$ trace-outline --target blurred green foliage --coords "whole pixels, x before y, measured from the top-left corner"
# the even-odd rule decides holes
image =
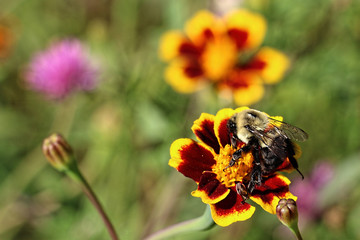
[[[158,39],[166,30],[183,27],[186,20],[198,10],[209,7],[210,2],[183,0],[135,0],[129,1],[107,0],[15,0],[0,2],[0,21],[6,21],[13,31],[14,40],[10,55],[0,61],[0,239],[108,239],[107,233],[98,215],[76,185],[48,165],[41,153],[41,141],[52,132],[61,132],[71,143],[80,162],[80,167],[98,195],[119,233],[121,239],[139,239],[171,224],[200,216],[205,208],[200,199],[191,197],[190,192],[196,188],[192,181],[185,178],[167,165],[170,144],[179,137],[193,137],[190,127],[202,112],[216,113],[220,108],[231,107],[219,101],[209,89],[193,95],[181,95],[173,91],[163,80],[164,64],[157,58]],[[360,138],[360,2],[353,0],[288,1],[278,0],[248,0],[243,4],[252,10],[262,13],[268,21],[268,30],[264,44],[286,52],[292,58],[292,68],[282,82],[268,88],[265,98],[253,107],[270,114],[283,116],[286,121],[302,128],[309,133],[310,139],[302,145],[303,154],[299,162],[300,168],[306,175],[318,160],[327,160],[338,166],[337,171],[348,171],[340,166],[354,155],[359,162]],[[90,46],[93,54],[101,59],[103,74],[100,87],[91,93],[74,95],[62,102],[51,102],[28,88],[24,82],[23,72],[34,53],[45,48],[52,42],[67,37],[77,37]],[[348,191],[346,196],[339,194],[344,186],[335,183],[337,190],[323,195],[333,199],[323,217],[306,225],[302,230],[305,239],[360,239],[360,232],[356,227],[360,222],[351,211],[359,212],[360,193],[355,183],[353,191]],[[259,208],[249,221],[235,223],[226,228],[216,227],[209,231],[189,234],[175,239],[282,239],[290,239],[289,232],[271,215]],[[299,178],[296,174],[290,174],[291,179]],[[333,211],[339,222],[331,218]],[[359,176],[360,169],[356,168],[357,173],[350,176]],[[350,179],[343,184],[359,180]]]

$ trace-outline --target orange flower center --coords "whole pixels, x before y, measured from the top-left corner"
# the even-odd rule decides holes
[[[214,158],[217,162],[211,170],[217,175],[217,179],[227,187],[234,187],[236,182],[242,182],[245,177],[251,172],[252,168],[253,157],[251,153],[244,154],[232,167],[227,168],[232,158],[232,156],[236,149],[233,149],[230,145],[226,145],[224,148],[220,148],[220,153]]]
[[[238,54],[235,43],[229,38],[225,37],[219,37],[212,40],[213,41],[208,41],[205,49],[203,53],[201,62],[205,73],[208,78],[214,81],[217,81],[224,77],[235,65]]]

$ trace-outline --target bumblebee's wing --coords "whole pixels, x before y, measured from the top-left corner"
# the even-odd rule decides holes
[[[283,159],[287,157],[287,153],[285,150],[287,146],[285,140],[289,138],[276,127],[274,126],[273,128],[267,131],[263,131],[254,129],[250,127],[249,131],[260,141],[262,142],[273,155],[279,157],[277,158]],[[263,158],[267,158],[265,157],[263,156]]]
[[[270,124],[272,124],[278,131],[279,129],[279,133],[286,136],[287,138],[301,142],[305,141],[308,139],[308,135],[306,132],[299,128],[284,122],[271,118],[269,118]],[[278,127],[276,127],[280,124],[278,123],[282,124]]]
[[[262,142],[262,143],[268,147],[269,147],[268,144],[272,139],[273,141],[273,137],[271,136],[267,133],[263,131],[259,130],[256,129],[248,125],[246,127],[256,138],[257,139]]]

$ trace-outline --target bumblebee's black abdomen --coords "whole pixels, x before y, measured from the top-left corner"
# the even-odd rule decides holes
[[[274,172],[275,169],[282,164],[283,160],[279,157],[267,147],[266,148],[262,148],[261,153],[262,161],[263,159],[261,166],[262,164],[262,171],[264,175],[267,175]]]
[[[277,136],[269,146],[261,149],[262,163],[262,170],[264,174],[265,175],[273,173],[283,162],[286,158],[292,159],[295,154],[294,148],[292,144],[291,140],[281,136]],[[296,162],[294,167],[297,168],[297,164]],[[294,165],[292,161],[291,163]]]

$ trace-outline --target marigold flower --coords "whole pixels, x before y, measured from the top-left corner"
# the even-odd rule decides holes
[[[228,12],[222,17],[216,16],[210,12],[205,10],[200,11],[185,24],[185,31],[170,31],[164,34],[160,42],[159,54],[162,59],[170,62],[165,74],[166,81],[177,91],[184,93],[190,93],[199,90],[211,82],[221,92],[231,93],[236,104],[241,105],[246,105],[254,103],[260,100],[264,93],[264,84],[273,84],[280,80],[289,66],[289,60],[283,53],[268,47],[261,48],[257,51],[263,40],[266,32],[266,21],[262,16],[244,9]],[[255,51],[254,55],[249,57]]]
[[[215,115],[204,113],[193,123],[192,130],[196,136],[198,141],[187,138],[178,139],[172,143],[170,150],[171,158],[169,162],[170,166],[175,168],[185,176],[194,180],[198,186],[197,190],[193,191],[191,194],[196,197],[200,197],[203,202],[210,205],[213,219],[219,226],[227,226],[237,221],[242,221],[251,217],[255,211],[255,207],[243,201],[242,196],[237,193],[236,184],[241,183],[249,176],[253,168],[253,157],[251,153],[244,155],[233,167],[227,168],[233,153],[237,150],[231,147],[231,142],[227,127],[227,120],[234,114],[249,108],[242,107],[234,110],[226,108],[221,110]],[[249,198],[257,203],[266,211],[272,214],[276,214],[276,207],[280,199],[284,198],[297,200],[289,191],[290,180],[276,172],[270,176],[266,176],[260,186],[256,186]],[[277,170],[293,170],[288,158]]]
[[[68,39],[56,43],[46,50],[35,55],[28,67],[25,77],[27,81],[33,89],[43,93],[48,97],[52,99],[60,99],[64,98],[74,91],[79,90],[89,91],[95,87],[99,73],[88,53],[80,41],[73,39]]]

